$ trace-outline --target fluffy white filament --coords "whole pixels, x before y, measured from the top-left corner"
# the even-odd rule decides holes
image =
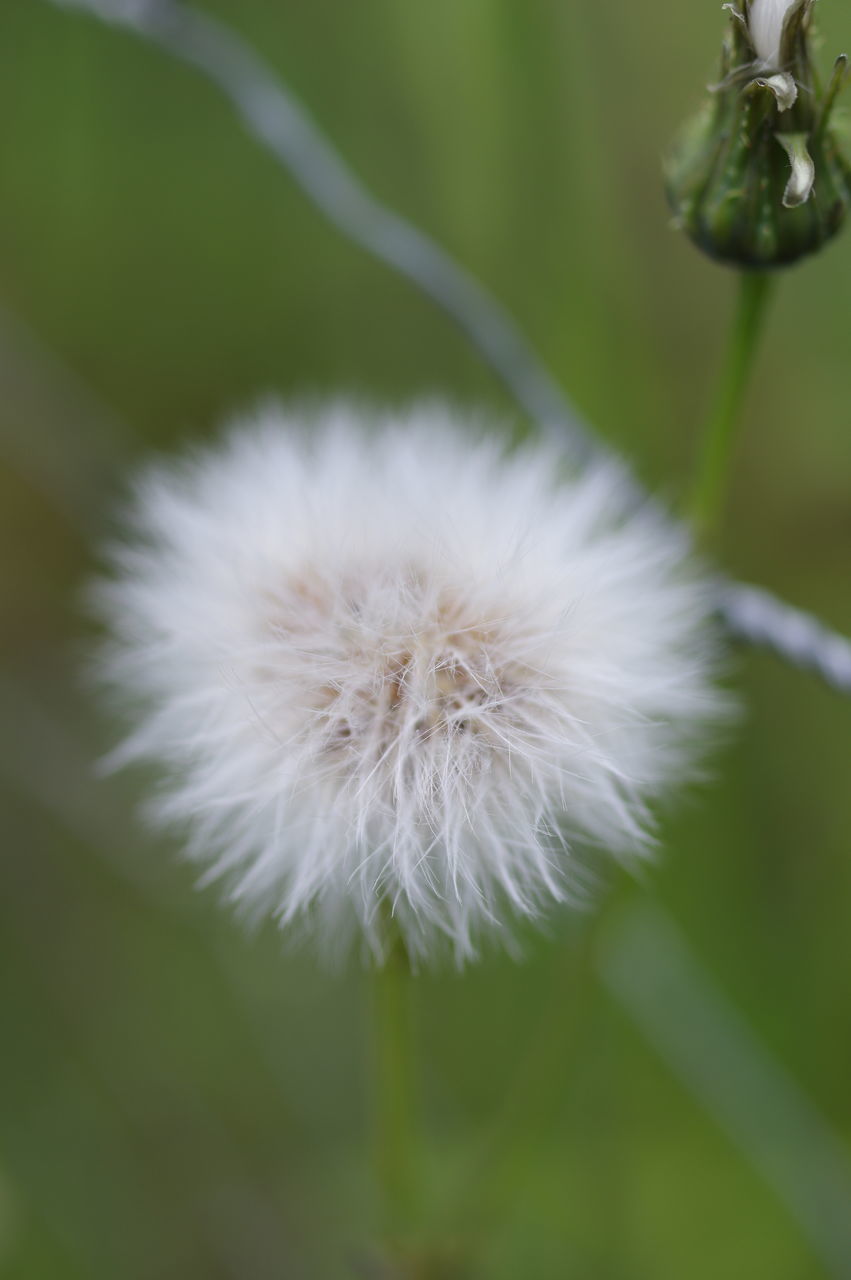
[[[414,960],[428,960],[447,938],[458,960],[470,957],[485,931],[507,930],[512,915],[533,916],[578,888],[577,842],[624,855],[647,847],[653,800],[692,769],[707,726],[724,707],[712,684],[711,593],[689,564],[686,535],[652,505],[631,511],[630,484],[614,463],[566,477],[551,447],[529,445],[513,452],[433,406],[385,421],[338,405],[302,422],[273,409],[236,427],[221,445],[144,473],[138,487],[130,537],[112,552],[112,572],[94,594],[112,635],[101,665],[107,683],[132,705],[137,724],[117,760],[154,763],[164,779],[152,809],[157,820],[185,831],[190,852],[250,911],[304,924],[342,947],[359,935],[380,956],[391,913]]]
[[[758,57],[766,68],[779,69],[781,36],[786,15],[801,0],[752,0],[748,13],[748,24],[751,38]]]

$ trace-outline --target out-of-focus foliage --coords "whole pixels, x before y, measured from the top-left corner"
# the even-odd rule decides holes
[[[2,658],[0,920],[0,1274],[18,1280],[262,1280],[345,1276],[375,1213],[368,1145],[368,1002],[363,976],[318,974],[310,956],[286,954],[273,929],[247,938],[165,847],[143,836],[132,815],[142,781],[95,781],[92,764],[111,731],[91,713],[77,673],[89,640],[77,600],[125,464],[145,451],[205,437],[225,412],[265,393],[346,388],[385,401],[437,391],[511,415],[505,394],[451,325],[409,287],[330,231],[204,80],[128,36],[33,0],[4,0],[0,9],[0,569]],[[502,1163],[489,1160],[488,1214],[477,1215],[481,1278],[704,1280],[732,1274],[786,1280],[823,1274],[794,1222],[713,1121],[679,1085],[594,978],[594,930],[605,926],[614,900],[651,892],[666,904],[758,1033],[808,1090],[840,1135],[851,1138],[850,881],[849,705],[766,658],[744,657],[739,678],[750,714],[714,785],[667,823],[662,859],[643,884],[615,883],[581,946],[567,926],[529,944],[526,964],[491,960],[464,976],[425,977],[417,987],[434,1216],[449,1218],[489,1125],[518,1070],[527,1140]],[[277,66],[377,193],[431,230],[508,304],[589,419],[668,495],[679,493],[720,350],[732,281],[668,229],[658,159],[714,67],[722,22],[716,6],[498,0],[221,1],[214,7]],[[785,279],[752,394],[724,548],[727,564],[851,631],[851,453],[847,238]],[[826,46],[851,38],[842,6],[823,3]],[[534,1027],[548,1001],[564,1020],[545,1051]]]

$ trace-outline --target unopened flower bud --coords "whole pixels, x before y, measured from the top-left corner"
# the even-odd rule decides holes
[[[826,89],[819,84],[809,55],[813,0],[745,0],[741,11],[731,4],[724,5],[730,16],[730,29],[723,48],[721,75],[699,115],[686,126],[667,165],[667,190],[678,224],[702,250],[714,258],[745,268],[764,269],[789,264],[818,249],[838,232],[851,199],[851,169],[840,151],[830,127],[830,116],[847,67],[846,55],[838,57]]]

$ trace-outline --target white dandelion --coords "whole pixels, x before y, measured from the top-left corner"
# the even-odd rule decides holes
[[[497,932],[508,943],[512,918],[535,916],[578,892],[581,848],[594,845],[620,857],[645,851],[652,838],[654,801],[695,769],[710,724],[723,713],[724,699],[711,683],[715,662],[710,589],[690,561],[687,534],[652,504],[635,510],[632,485],[615,463],[570,476],[549,445],[508,448],[434,406],[385,420],[338,405],[310,418],[272,410],[236,426],[222,444],[147,471],[139,481],[128,539],[111,551],[111,574],[95,588],[96,606],[112,634],[99,665],[103,678],[130,706],[136,725],[115,760],[157,765],[163,783],[149,810],[157,821],[182,831],[190,853],[249,911],[319,931],[328,946],[345,947],[360,934],[375,957],[384,953],[388,927],[398,929],[413,963],[429,960],[447,939],[458,961],[471,957],[485,934]]]

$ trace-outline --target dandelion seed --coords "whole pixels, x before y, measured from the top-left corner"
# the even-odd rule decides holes
[[[105,682],[129,706],[136,726],[119,751],[120,761],[155,764],[164,782],[150,810],[159,823],[179,829],[209,878],[223,877],[244,909],[319,932],[325,946],[343,949],[359,937],[380,958],[390,911],[413,961],[429,961],[447,940],[458,961],[470,958],[487,933],[511,939],[511,921],[575,896],[581,883],[579,849],[591,845],[621,857],[648,849],[654,801],[695,770],[709,725],[723,713],[724,700],[712,685],[714,654],[710,591],[690,563],[687,535],[651,504],[634,511],[629,482],[615,463],[567,476],[549,445],[510,450],[434,406],[382,421],[338,405],[304,423],[273,409],[235,427],[221,445],[145,472],[139,483],[128,539],[111,552],[111,575],[95,588],[96,607],[112,633],[99,667]]]

